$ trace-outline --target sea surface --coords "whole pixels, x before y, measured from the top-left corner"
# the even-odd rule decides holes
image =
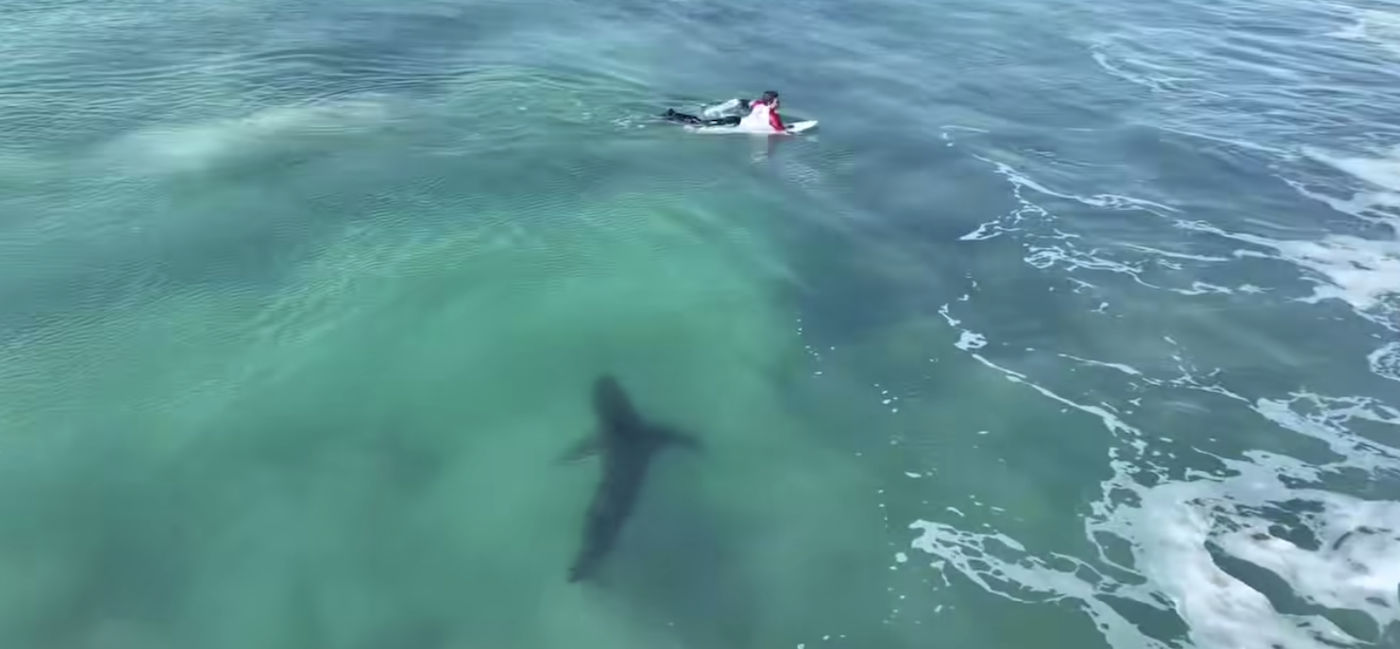
[[[1308,0],[893,0],[744,3],[733,0],[0,0],[0,648],[12,649],[1315,649],[1400,647],[1400,2]],[[616,376],[644,417],[703,441],[656,457],[636,509],[594,580],[567,581],[601,463],[561,459],[598,428],[589,388],[602,375]],[[810,136],[695,135],[655,116],[770,89],[780,91],[786,118],[821,120]]]

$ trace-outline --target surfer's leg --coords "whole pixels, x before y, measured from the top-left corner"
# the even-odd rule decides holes
[[[666,120],[680,123],[697,125],[703,123],[701,119],[693,115],[678,112],[673,109],[669,109],[661,116]]]

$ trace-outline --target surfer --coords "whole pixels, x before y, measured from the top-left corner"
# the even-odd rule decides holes
[[[705,109],[705,117],[696,116],[669,109],[662,116],[665,120],[696,126],[718,126],[743,127],[757,131],[770,130],[776,133],[783,133],[787,131],[778,112],[779,96],[777,92],[768,90],[757,100],[738,99],[729,101],[714,107]],[[736,108],[746,111],[748,115],[724,114]]]
[[[741,125],[757,129],[767,126],[775,132],[781,133],[787,131],[778,112],[779,104],[779,94],[775,91],[770,90],[764,92],[760,99],[751,102],[750,113],[741,120]]]

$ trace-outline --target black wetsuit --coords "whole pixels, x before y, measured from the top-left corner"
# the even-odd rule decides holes
[[[661,116],[666,120],[684,124],[703,126],[738,126],[741,122],[742,118],[738,116],[729,116],[712,119],[705,119],[692,115],[678,112],[673,109],[669,109]]]

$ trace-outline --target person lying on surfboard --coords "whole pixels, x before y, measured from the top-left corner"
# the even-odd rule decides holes
[[[770,130],[776,133],[783,133],[787,131],[778,112],[779,104],[778,92],[769,90],[764,92],[760,98],[752,101],[744,99],[732,100],[704,112],[731,109],[736,106],[749,112],[746,116],[732,115],[710,118],[704,118],[679,112],[669,108],[662,117],[669,121],[698,126],[737,126],[756,131]]]

